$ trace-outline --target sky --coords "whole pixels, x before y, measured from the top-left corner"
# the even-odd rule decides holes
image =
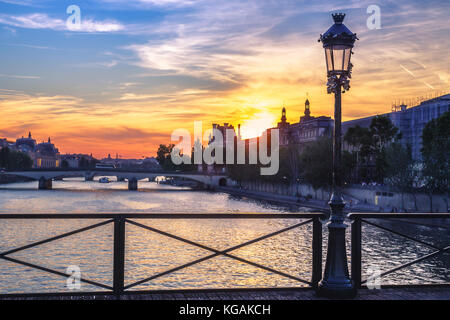
[[[100,0],[94,1],[0,0],[0,137],[14,140],[31,132],[39,142],[50,137],[62,153],[92,153],[98,157],[119,153],[120,157],[135,158],[154,155],[160,143],[169,144],[172,131],[181,127],[193,132],[194,121],[202,121],[205,131],[213,123],[241,124],[244,137],[257,136],[263,129],[276,125],[281,115],[281,107],[286,106],[288,121],[295,124],[303,113],[305,98],[310,98],[312,116],[333,115],[334,98],[326,92],[326,70],[323,49],[317,38],[332,25],[331,13],[346,12],[345,25],[359,36],[351,59],[354,65],[350,91],[343,95],[343,120],[390,112],[392,102],[449,92],[450,66],[450,47],[448,17],[450,13],[450,2],[411,0],[380,1],[228,0]],[[372,14],[366,11],[371,4],[380,7],[380,29],[368,28],[367,21]],[[71,4],[80,7],[81,20],[78,29],[68,28],[66,22],[74,11],[66,11]]]

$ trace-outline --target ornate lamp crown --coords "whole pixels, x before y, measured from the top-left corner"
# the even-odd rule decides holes
[[[342,24],[346,14],[344,13],[336,13],[331,15],[333,16],[332,17],[335,23],[338,24]]]

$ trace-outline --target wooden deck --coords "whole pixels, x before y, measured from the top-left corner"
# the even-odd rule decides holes
[[[135,293],[123,295],[119,297],[101,294],[97,295],[46,295],[7,297],[3,296],[0,299],[13,300],[36,300],[40,299],[57,300],[113,300],[117,299],[124,300],[328,300],[317,296],[313,289],[256,289],[254,290],[201,290],[146,293]],[[450,286],[444,286],[393,287],[376,290],[360,289],[355,300],[450,300]]]

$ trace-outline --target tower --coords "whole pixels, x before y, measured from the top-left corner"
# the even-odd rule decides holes
[[[310,103],[308,97],[307,97],[305,101],[305,103],[304,116],[301,116],[300,118],[300,122],[308,121],[313,119],[315,118],[311,116]]]
[[[305,102],[305,107],[304,114],[306,118],[310,118],[310,103],[308,97]]]
[[[281,122],[284,123],[286,123],[286,109],[287,108],[283,107],[282,112]]]
[[[278,128],[289,126],[289,123],[287,122],[286,113],[286,109],[284,106],[282,109],[282,113],[281,120],[278,124]]]

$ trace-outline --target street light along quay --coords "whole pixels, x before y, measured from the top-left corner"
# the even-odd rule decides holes
[[[342,23],[346,15],[342,13],[331,14],[335,23],[324,34],[320,36],[319,42],[322,42],[325,50],[325,54],[328,80],[327,87],[328,94],[335,93],[335,117],[333,142],[334,146],[333,153],[333,174],[332,195],[329,203],[331,211],[331,217],[328,226],[329,233],[327,257],[323,279],[321,281],[318,288],[318,294],[323,296],[343,298],[356,296],[356,289],[349,276],[346,254],[345,236],[346,224],[344,223],[345,217],[343,210],[345,203],[342,196],[341,141],[341,94],[350,89],[350,81],[352,68],[351,59],[352,51],[354,44],[357,39],[356,34],[353,33]]]

